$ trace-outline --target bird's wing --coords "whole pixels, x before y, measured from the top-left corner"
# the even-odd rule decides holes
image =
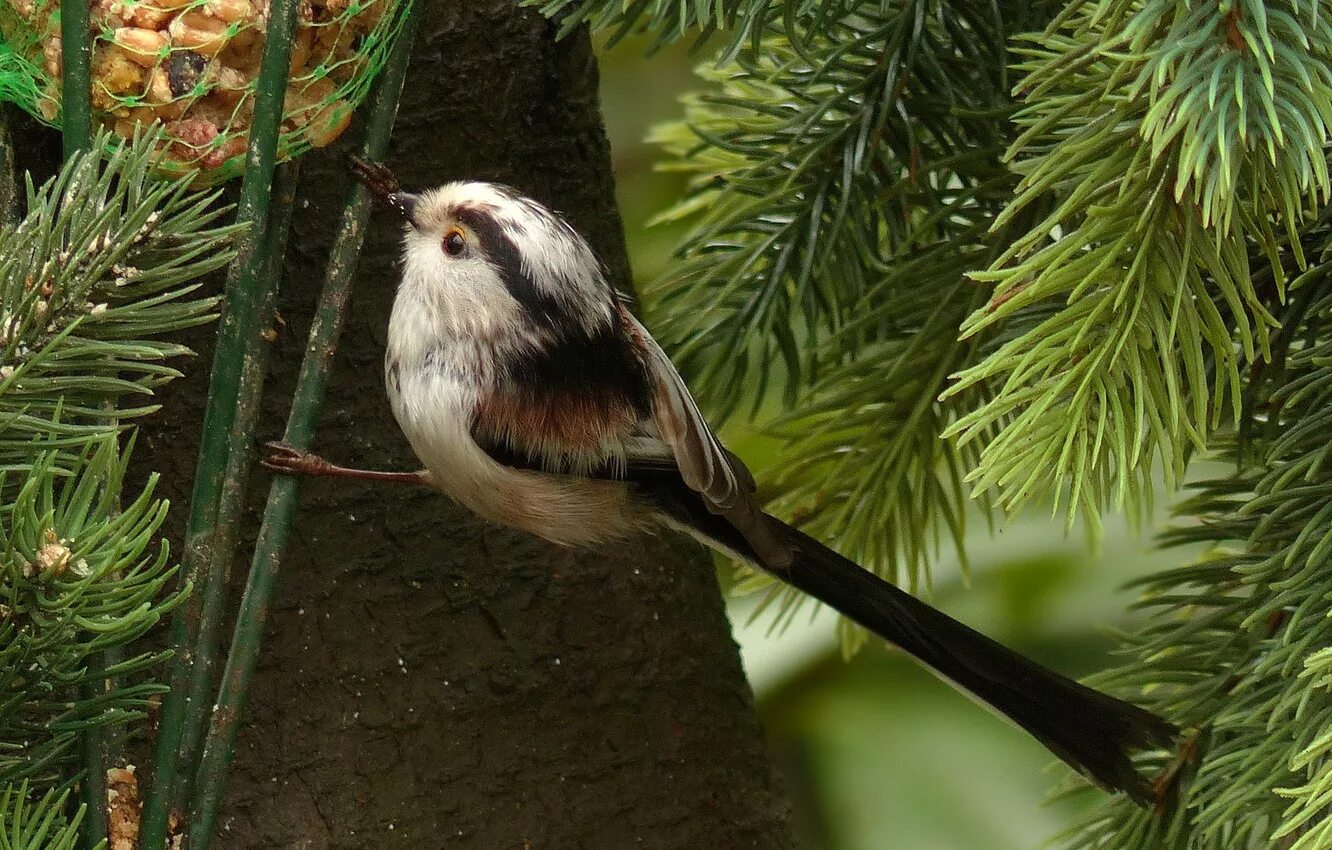
[[[725,514],[746,502],[752,502],[755,485],[752,475],[740,459],[721,445],[702,416],[685,383],[665,353],[636,319],[625,311],[624,316],[629,331],[640,343],[651,388],[653,417],[656,432],[628,446],[630,463],[673,460],[686,484],[700,494],[714,513]]]
[[[685,383],[665,353],[636,319],[624,311],[625,327],[640,343],[652,392],[653,420],[649,432],[627,447],[630,467],[673,463],[686,486],[696,493],[709,512],[721,516],[746,539],[763,563],[772,569],[783,569],[791,564],[792,552],[773,531],[774,524],[781,525],[764,513],[755,496],[756,485],[753,476],[738,457],[722,446],[703,418]]]

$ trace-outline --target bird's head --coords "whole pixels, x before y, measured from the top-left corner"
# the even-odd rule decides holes
[[[587,242],[552,210],[508,187],[486,182],[453,182],[418,194],[403,191],[386,168],[356,160],[354,170],[372,194],[404,219],[403,285],[412,289],[416,297],[437,302],[449,315],[461,315],[476,327],[507,327],[532,331],[596,330],[612,320],[615,298],[602,267]]]

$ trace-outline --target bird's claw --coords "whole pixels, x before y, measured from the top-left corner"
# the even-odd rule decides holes
[[[358,180],[376,197],[382,201],[386,201],[393,195],[399,192],[400,188],[397,178],[387,166],[381,163],[369,161],[353,154],[349,159],[351,169]]]
[[[265,446],[269,453],[260,461],[262,466],[279,473],[291,475],[320,475],[330,468],[328,461],[310,452],[296,448],[279,441],[267,442]]]

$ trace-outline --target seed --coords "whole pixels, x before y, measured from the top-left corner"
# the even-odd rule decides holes
[[[181,14],[168,26],[173,46],[194,50],[210,56],[216,54],[224,47],[231,36],[228,24],[220,19],[208,16],[197,10],[192,10]]]
[[[113,31],[113,42],[125,52],[130,60],[143,67],[152,68],[157,64],[161,53],[168,43],[167,37],[164,33],[137,27],[120,27]]]
[[[178,50],[171,53],[167,63],[167,74],[170,91],[173,96],[180,97],[193,90],[200,79],[208,63],[207,57],[192,50]]]

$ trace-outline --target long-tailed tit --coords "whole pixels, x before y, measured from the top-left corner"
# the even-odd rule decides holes
[[[454,182],[421,194],[402,192],[387,168],[357,162],[358,177],[405,220],[402,275],[389,323],[384,375],[392,410],[425,469],[411,474],[348,469],[276,443],[264,464],[285,473],[413,481],[439,490],[486,518],[564,545],[579,547],[664,527],[678,529],[819,599],[910,654],[945,679],[997,710],[1099,786],[1149,802],[1152,788],[1133,766],[1134,751],[1170,746],[1177,730],[1148,711],[1081,685],[1010,650],[915,598],[761,510],[750,473],[715,437],[666,354],[625,306],[587,242],[554,212],[506,187],[480,182]]]

